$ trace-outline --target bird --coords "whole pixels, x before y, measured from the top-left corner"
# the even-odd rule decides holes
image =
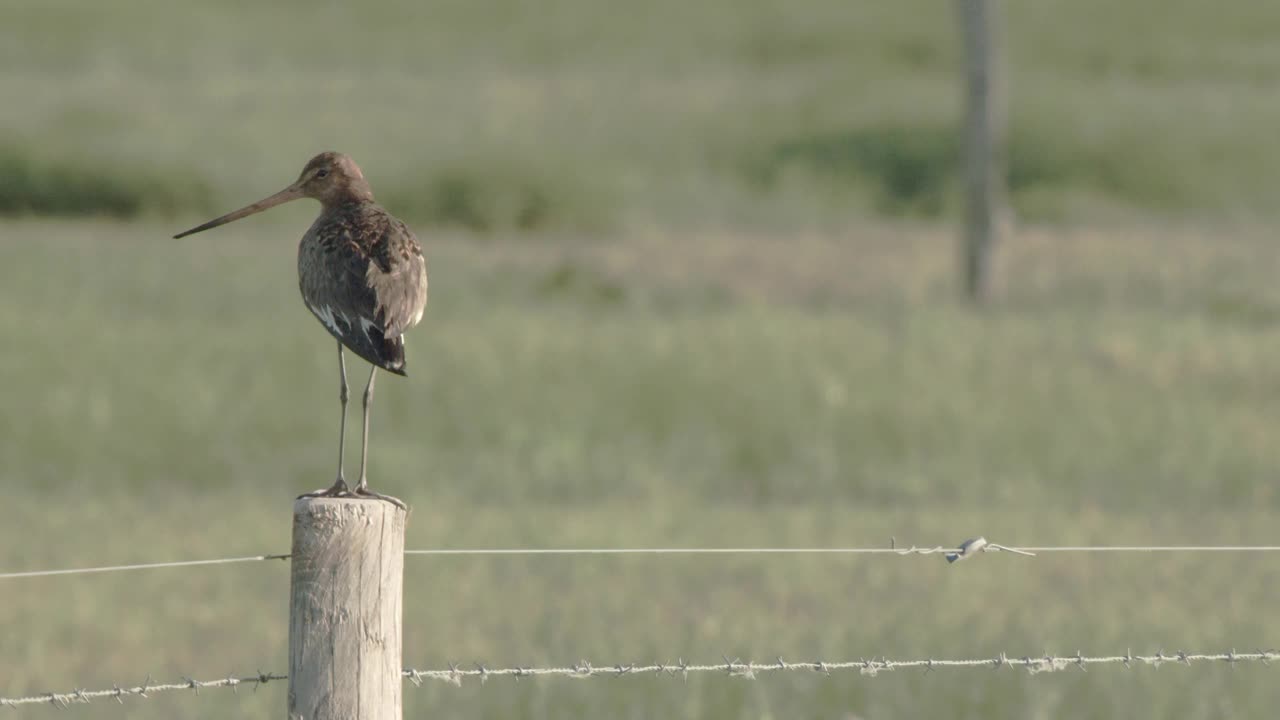
[[[307,308],[337,341],[341,413],[337,478],[332,486],[299,497],[345,497],[381,499],[406,508],[400,500],[370,490],[367,478],[369,420],[377,370],[406,376],[404,332],[418,324],[423,316],[428,294],[427,264],[420,243],[409,227],[375,202],[370,184],[350,156],[332,151],[319,153],[307,162],[297,180],[275,194],[173,236],[178,239],[238,220],[296,199],[311,198],[321,202],[321,212],[299,242],[297,265],[301,295]],[[349,487],[344,477],[345,443],[348,389],[344,347],[372,365],[363,396],[363,417],[360,476],[354,488]]]

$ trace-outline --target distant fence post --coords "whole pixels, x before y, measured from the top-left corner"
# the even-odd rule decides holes
[[[965,59],[965,125],[963,133],[964,195],[964,219],[962,260],[964,291],[970,300],[981,303],[991,292],[992,257],[997,240],[1004,202],[1004,146],[1006,126],[1000,44],[1001,10],[998,0],[958,0]]]
[[[402,720],[402,603],[405,512],[391,503],[374,500],[319,498],[303,498],[294,503],[291,569],[288,716],[292,720]]]

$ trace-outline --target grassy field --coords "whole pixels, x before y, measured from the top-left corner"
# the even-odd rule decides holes
[[[1275,255],[1265,228],[1199,226],[1025,231],[1005,252],[1004,300],[982,314],[952,304],[950,232],[924,225],[866,223],[841,235],[640,234],[605,242],[429,234],[434,304],[410,340],[409,379],[383,378],[374,418],[372,481],[412,503],[409,546],[858,545],[951,543],[978,533],[1005,543],[1274,543],[1280,503],[1275,486],[1280,296]],[[170,225],[33,221],[0,224],[1,376],[8,382],[0,422],[0,568],[12,570],[279,552],[287,547],[290,498],[333,477],[336,393],[331,343],[295,297],[292,244],[311,209],[301,207],[192,241],[169,241]],[[986,557],[951,567],[938,558],[410,559],[406,573],[406,664],[422,667],[478,661],[497,664],[799,658],[924,657],[1245,649],[1274,645],[1280,626],[1266,609],[1280,590],[1280,565],[1270,556]],[[406,690],[409,714],[478,717],[944,717],[1263,716],[1280,700],[1271,668],[1069,672],[1035,678],[1012,672],[769,677],[509,682]],[[38,691],[284,668],[287,566],[263,565],[4,582],[0,612],[0,696]],[[285,704],[282,684],[249,692],[95,705],[95,717],[276,717]]]
[[[285,184],[319,148],[338,148],[358,158],[391,208],[414,219],[484,230],[630,228],[654,223],[707,226],[827,227],[868,212],[933,216],[954,205],[959,52],[952,7],[934,0],[882,2],[654,2],[627,7],[576,0],[488,3],[448,0],[351,4],[132,0],[106,5],[86,0],[12,0],[0,9],[0,93],[12,100],[0,118],[0,213],[108,214],[122,217],[218,209]],[[1280,122],[1280,99],[1272,90],[1280,77],[1280,5],[1248,0],[1211,4],[1157,0],[1045,0],[1008,4],[1012,198],[1023,217],[1054,220],[1158,214],[1273,217],[1280,148],[1268,139]]]

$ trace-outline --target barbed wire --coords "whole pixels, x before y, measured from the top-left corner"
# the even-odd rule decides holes
[[[1214,546],[1198,545],[1056,546],[1012,546],[988,542],[984,537],[975,537],[955,546],[940,545],[899,547],[892,539],[888,547],[655,547],[619,548],[438,548],[405,550],[405,556],[478,556],[601,555],[788,555],[811,554],[922,556],[941,554],[951,562],[981,553],[1002,552],[1031,557],[1047,553],[1135,553],[1280,552],[1280,546],[1250,545]],[[290,559],[291,555],[286,553],[212,559],[147,563],[64,569],[0,572],[0,580],[40,577],[240,563]]]
[[[577,679],[647,675],[678,676],[686,680],[690,674],[716,674],[753,680],[761,675],[780,672],[798,672],[828,675],[843,671],[857,671],[861,676],[874,677],[883,672],[913,669],[929,672],[960,669],[1025,669],[1032,675],[1074,669],[1085,671],[1091,666],[1121,666],[1128,668],[1143,664],[1158,668],[1165,663],[1185,665],[1260,663],[1267,666],[1280,659],[1280,651],[1270,650],[1240,653],[1232,650],[1224,653],[1158,652],[1153,655],[1132,654],[1100,656],[1073,655],[1011,656],[1006,653],[984,658],[896,660],[884,657],[846,661],[815,661],[789,662],[780,657],[773,662],[755,662],[724,658],[722,663],[690,664],[681,659],[674,663],[637,663],[598,665],[583,661],[571,666],[522,666],[490,668],[480,663],[466,669],[453,664],[447,669],[404,669],[401,676],[419,687],[425,679],[439,680],[458,686],[470,678],[483,684],[493,678],[563,677]],[[149,676],[141,685],[100,690],[77,689],[62,693],[51,692],[12,698],[0,697],[0,707],[14,707],[32,704],[50,704],[61,708],[98,699],[112,699],[122,704],[125,697],[149,698],[153,693],[188,690],[198,695],[202,689],[231,689],[234,693],[241,685],[251,685],[255,691],[268,682],[287,680],[287,675],[261,672],[253,675],[204,681],[184,677],[180,682],[153,684]]]
[[[596,666],[584,661],[572,666],[556,667],[520,667],[490,668],[478,663],[472,668],[453,666],[446,670],[426,670],[406,669],[403,676],[418,685],[424,679],[441,680],[458,686],[467,678],[479,679],[481,683],[495,677],[511,677],[517,680],[528,677],[559,676],[572,678],[615,677],[646,674],[687,676],[693,673],[709,673],[754,679],[760,674],[791,671],[819,673],[829,675],[835,672],[857,670],[861,675],[874,677],[880,673],[902,669],[920,669],[924,670],[1024,668],[1033,674],[1066,670],[1074,667],[1083,671],[1093,665],[1123,665],[1126,669],[1140,663],[1158,667],[1165,663],[1177,663],[1189,666],[1195,663],[1220,662],[1232,666],[1244,662],[1258,662],[1269,666],[1273,660],[1280,660],[1280,652],[1273,650],[1240,653],[1233,650],[1225,653],[1192,653],[1180,651],[1173,654],[1137,655],[1086,656],[1079,653],[1073,656],[1057,656],[1053,655],[1012,657],[1005,653],[989,658],[896,660],[885,657],[834,662],[826,661],[787,662],[781,656],[771,663],[746,662],[722,656],[725,661],[714,664],[689,664],[681,660],[673,664],[620,664]]]
[[[255,691],[262,685],[272,681],[287,680],[287,675],[260,672],[256,675],[239,677],[231,676],[216,680],[203,681],[187,678],[175,683],[152,683],[150,674],[141,685],[130,687],[114,686],[110,689],[102,690],[76,689],[70,692],[59,693],[51,692],[23,697],[5,698],[0,696],[0,707],[14,707],[31,704],[50,704],[63,709],[77,703],[89,704],[94,699],[113,699],[122,704],[125,697],[149,698],[153,693],[169,691],[189,690],[198,695],[202,689],[230,689],[235,693],[240,685],[251,685]]]

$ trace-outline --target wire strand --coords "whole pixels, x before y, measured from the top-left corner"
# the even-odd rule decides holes
[[[1232,665],[1243,662],[1258,662],[1269,666],[1273,660],[1280,660],[1280,653],[1271,650],[1241,653],[1232,650],[1224,653],[1191,653],[1180,651],[1173,654],[1137,655],[1132,654],[1101,656],[1058,656],[1052,655],[1012,657],[1005,653],[986,658],[893,660],[886,657],[845,661],[822,661],[788,662],[780,657],[773,663],[745,662],[726,658],[722,664],[689,664],[681,660],[673,664],[622,664],[596,666],[584,661],[570,667],[510,667],[494,669],[478,664],[473,668],[461,668],[455,665],[446,670],[404,670],[405,677],[418,684],[421,679],[438,679],[458,686],[466,678],[479,679],[482,683],[492,677],[514,677],[559,676],[577,678],[647,674],[687,675],[691,673],[720,673],[754,680],[759,672],[806,671],[830,674],[835,671],[854,670],[865,676],[875,676],[882,672],[900,669],[922,669],[926,672],[944,669],[985,668],[1024,668],[1032,674],[1065,670],[1075,666],[1082,670],[1091,665],[1122,665],[1127,668],[1139,663],[1158,667],[1165,663],[1177,663],[1188,666],[1198,662],[1219,662]]]
[[[65,569],[24,571],[0,573],[0,579],[10,579],[114,572],[164,568],[216,565],[288,559],[289,555],[264,555],[201,560],[178,561]]]
[[[967,541],[959,546],[893,547],[724,547],[550,548],[437,548],[406,550],[405,556],[542,556],[549,555],[572,556],[607,555],[790,555],[813,554],[838,555],[943,555],[965,557],[981,553],[1004,552],[1027,556],[1049,553],[1179,553],[1232,552],[1247,553],[1280,552],[1280,546],[1247,545],[1219,546],[1188,545],[1178,546],[1010,546],[993,543]],[[212,559],[60,569],[21,571],[0,573],[0,580],[228,564],[290,559],[291,555],[286,553]]]
[[[937,658],[897,660],[884,657],[851,661],[820,661],[788,662],[780,658],[771,663],[753,662],[725,659],[723,663],[691,664],[681,659],[674,663],[634,663],[597,666],[585,661],[569,666],[528,667],[524,666],[490,668],[478,663],[472,669],[452,665],[447,669],[404,669],[401,677],[419,686],[424,679],[440,680],[458,686],[468,679],[478,680],[482,684],[492,678],[509,677],[515,679],[556,676],[579,679],[649,674],[686,677],[696,673],[720,674],[743,679],[756,679],[758,675],[777,672],[808,672],[828,675],[842,671],[857,671],[861,676],[874,677],[883,672],[912,669],[922,670],[926,673],[943,670],[1021,668],[1035,674],[1096,666],[1121,666],[1128,668],[1141,664],[1157,667],[1167,663],[1185,665],[1257,663],[1267,666],[1280,659],[1280,652],[1270,650],[1240,653],[1232,650],[1224,653],[1192,653],[1181,651],[1171,654],[1137,655],[1127,652],[1123,655],[1089,656],[1056,656],[1052,655],[1012,657],[1005,653],[992,657],[945,659]],[[148,698],[154,693],[188,690],[199,696],[201,689],[231,689],[234,693],[241,685],[251,685],[254,690],[269,682],[287,680],[287,674],[261,673],[204,681],[184,678],[179,682],[152,684],[150,676],[140,685],[98,690],[77,689],[61,693],[51,692],[15,697],[0,697],[0,708],[36,704],[49,704],[62,709],[78,703],[88,704],[97,699],[111,699],[121,703],[128,697]]]
[[[0,697],[0,707],[13,707],[31,704],[50,704],[64,709],[74,703],[89,704],[93,699],[109,698],[123,704],[123,698],[128,697],[150,698],[151,693],[182,690],[190,690],[198,695],[201,689],[215,688],[228,688],[235,692],[240,685],[252,684],[255,692],[259,686],[272,681],[287,680],[287,674],[260,673],[253,676],[231,677],[203,682],[185,677],[181,682],[152,684],[150,674],[141,685],[129,687],[116,686],[107,690],[91,690],[77,689],[70,692],[58,693],[50,692],[37,695],[9,698]]]
[[[1273,552],[1280,551],[1280,546],[1049,546],[1045,547],[1025,546],[1017,546],[1016,549],[1028,552],[1041,553],[1066,552],[1086,553],[1097,552],[1172,552],[1181,553],[1204,552]],[[999,548],[1007,550],[1013,550],[1016,548]]]
[[[450,548],[406,550],[406,555],[593,555],[634,555],[638,554],[659,555],[701,554],[705,555],[726,554],[859,554],[922,555],[962,552],[964,547],[941,546],[919,547],[912,546],[907,548],[883,547],[848,547],[828,548],[812,547],[790,548],[761,547],[681,548]],[[1011,546],[988,544],[981,552],[1009,552],[1017,554],[1063,552],[1279,552],[1280,546]]]

